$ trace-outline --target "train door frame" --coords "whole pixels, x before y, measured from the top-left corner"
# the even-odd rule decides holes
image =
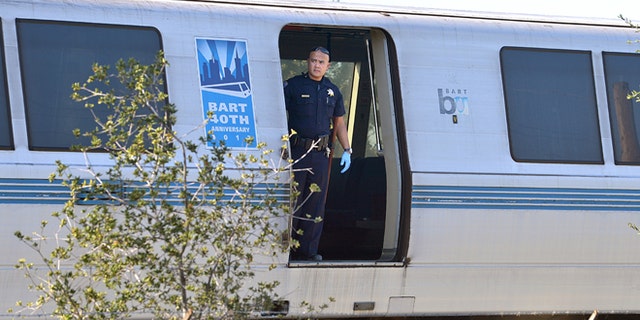
[[[354,131],[360,128],[356,138],[351,140],[355,152],[350,182],[343,184],[347,175],[341,175],[335,170],[340,161],[334,161],[325,218],[325,228],[320,250],[326,260],[319,265],[326,266],[335,263],[346,264],[388,263],[401,266],[405,261],[408,240],[411,184],[403,125],[397,58],[393,41],[388,33],[382,29],[290,24],[282,29],[279,40],[281,62],[290,59],[306,60],[309,48],[324,44],[332,53],[332,61],[354,61],[352,83],[356,84],[345,97],[347,108],[347,120],[350,138],[354,138]],[[374,234],[370,240],[376,241],[372,252],[363,254],[356,245],[351,248],[351,252],[337,252],[335,248],[344,248],[359,241],[353,237],[340,240],[339,230],[365,230],[365,234]],[[371,127],[372,121],[352,127],[363,116],[375,118],[375,138],[381,147],[377,156],[365,156],[365,147],[370,144],[370,134],[363,138],[362,129],[366,126]],[[354,203],[366,203],[365,216],[358,219],[349,219],[347,206]],[[361,193],[373,187],[381,194],[383,203],[370,194],[359,195],[354,200],[353,193]],[[378,221],[371,221],[367,215],[376,210],[384,210]],[[332,229],[345,221],[353,223],[354,229]],[[332,217],[330,205],[340,206]],[[334,246],[330,247],[327,240],[338,237]],[[380,171],[385,173],[377,180],[370,180]],[[336,143],[336,157],[341,155],[340,145]],[[357,167],[359,162],[367,162],[362,169]],[[283,67],[283,81],[292,74],[286,74]],[[357,52],[364,50],[356,59]],[[383,208],[374,208],[377,203]]]

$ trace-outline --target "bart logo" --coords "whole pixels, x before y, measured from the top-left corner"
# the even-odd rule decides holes
[[[468,97],[466,95],[466,89],[442,89],[438,89],[439,106],[440,114],[450,114],[469,115]]]

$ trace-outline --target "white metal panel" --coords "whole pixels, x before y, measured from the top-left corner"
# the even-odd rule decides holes
[[[606,29],[595,26],[517,21],[484,19],[456,18],[453,13],[437,16],[403,15],[397,11],[386,14],[370,11],[318,10],[296,7],[243,6],[211,2],[167,1],[9,0],[0,4],[8,71],[16,151],[0,151],[0,169],[4,177],[41,178],[52,171],[51,158],[82,165],[82,158],[72,153],[30,152],[26,149],[24,119],[13,18],[30,18],[150,26],[159,29],[170,66],[168,72],[169,94],[179,110],[177,130],[186,133],[201,122],[194,37],[215,37],[244,39],[248,42],[252,81],[260,83],[254,87],[258,138],[277,148],[286,129],[278,49],[278,34],[285,24],[313,24],[329,26],[374,27],[387,31],[397,50],[404,122],[414,186],[473,187],[515,189],[521,187],[557,189],[636,189],[637,168],[615,166],[530,164],[516,163],[509,156],[499,63],[499,51],[502,46],[516,46],[592,50],[596,60],[600,50],[627,52],[636,50],[625,42],[634,35],[632,29]],[[260,277],[277,277],[283,284],[280,293],[292,302],[292,312],[303,312],[295,307],[302,300],[318,305],[335,296],[337,302],[329,305],[325,315],[351,316],[388,315],[390,297],[415,297],[413,313],[421,315],[455,314],[568,313],[593,311],[640,312],[638,267],[640,258],[626,251],[637,241],[625,224],[640,220],[638,213],[626,212],[527,209],[523,210],[468,208],[420,208],[416,204],[411,213],[411,231],[406,268],[381,266],[326,268],[286,268],[286,255],[281,256],[275,274],[260,272]],[[0,251],[0,282],[9,284],[4,288],[22,288],[23,283],[14,282],[17,272],[8,270],[24,253],[10,231],[38,224],[40,217],[30,212],[49,213],[55,206],[20,208],[6,206],[0,212],[28,217],[3,227],[0,241],[10,244]],[[467,92],[470,114],[458,116],[458,124],[454,124],[450,115],[440,115],[438,89]],[[375,310],[362,312],[352,310],[354,301],[375,301]],[[15,302],[13,292],[2,291],[0,299],[5,310]],[[597,81],[600,114],[606,114],[603,84]],[[601,128],[608,127],[607,117],[601,117]],[[602,147],[610,147],[605,136]],[[15,163],[25,164],[16,170]]]

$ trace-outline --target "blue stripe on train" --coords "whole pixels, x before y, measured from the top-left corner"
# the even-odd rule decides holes
[[[50,182],[46,179],[0,179],[0,204],[65,204],[70,198],[70,192],[68,188],[62,185],[62,181],[58,180]],[[289,192],[287,186],[280,186],[276,188],[263,184],[257,184],[254,188],[253,192],[258,196],[251,202],[257,202],[261,201],[261,196],[266,195],[268,187],[272,188],[273,193],[272,196],[279,200],[284,201],[288,200]],[[163,191],[169,193],[165,199],[171,204],[178,205],[182,203],[180,198],[177,185],[173,185]],[[116,203],[98,196],[95,196],[90,199],[81,200],[80,204],[90,205],[99,203],[112,204]],[[233,189],[225,189],[225,193],[221,200],[228,201],[237,196]],[[120,190],[125,192],[142,184],[134,183],[122,187]],[[193,193],[198,189],[195,184],[188,189]]]
[[[521,209],[544,210],[594,210],[617,211],[640,211],[640,190],[628,189],[553,188],[523,187],[493,187],[471,186],[414,186],[412,192],[412,208],[462,208],[485,209]]]

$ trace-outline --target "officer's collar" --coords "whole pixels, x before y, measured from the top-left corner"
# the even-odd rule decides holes
[[[314,80],[310,78],[308,72],[304,73],[303,72],[304,77],[312,81],[321,83],[325,82],[326,76],[323,76],[321,80],[317,81],[318,80]]]

